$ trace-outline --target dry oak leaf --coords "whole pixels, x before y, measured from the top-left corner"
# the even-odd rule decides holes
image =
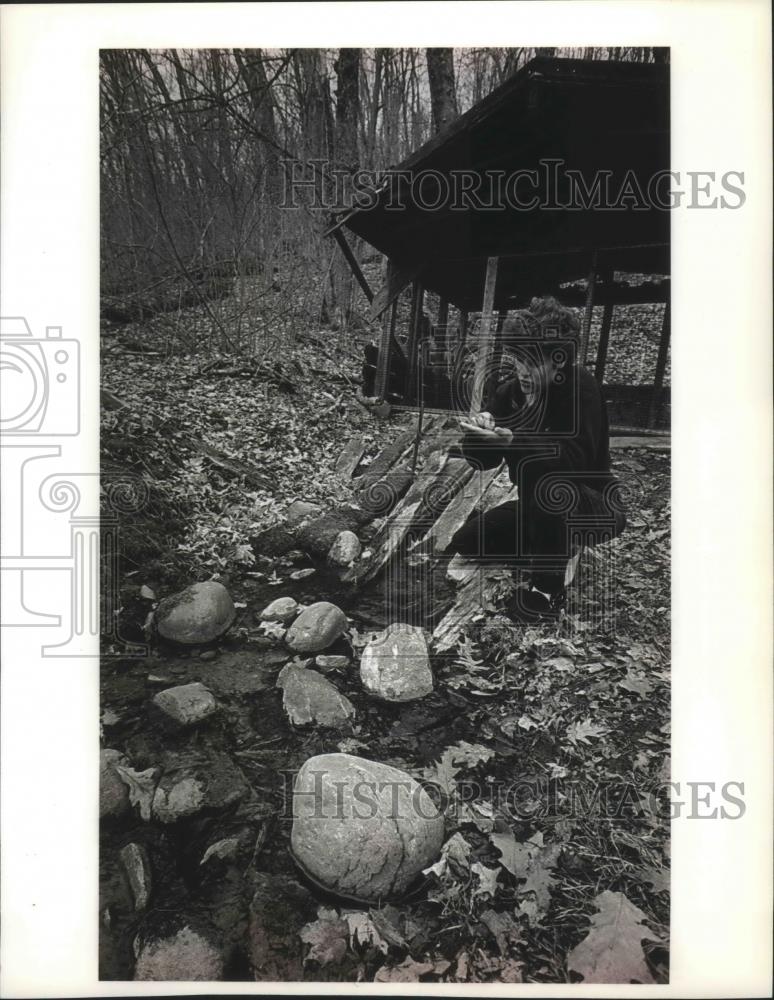
[[[591,919],[591,928],[587,936],[569,953],[567,961],[568,970],[580,974],[586,983],[631,983],[652,984],[654,981],[645,962],[641,941],[658,939],[642,922],[647,919],[645,914],[631,902],[623,893],[604,891],[597,896],[594,901],[598,911]]]
[[[383,966],[377,971],[374,977],[374,982],[399,982],[404,983],[417,982],[420,976],[432,973],[440,976],[449,970],[451,962],[444,960],[440,960],[429,962],[417,962],[408,957],[398,966],[391,967]]]
[[[346,920],[341,920],[334,909],[319,907],[318,912],[318,919],[304,926],[300,932],[300,938],[306,944],[312,945],[304,961],[316,961],[322,966],[342,960],[346,954],[349,934],[349,926]]]

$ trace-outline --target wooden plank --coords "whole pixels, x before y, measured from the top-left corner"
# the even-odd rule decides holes
[[[648,423],[651,428],[655,427],[658,414],[659,402],[663,385],[671,333],[671,317],[670,304],[668,301],[665,306],[662,324],[653,389],[653,393],[650,405]]]
[[[362,438],[352,438],[342,451],[334,466],[334,471],[337,476],[345,480],[351,479],[353,474],[359,463],[365,451],[365,445]]]
[[[422,269],[421,265],[417,265],[411,268],[400,268],[390,262],[385,283],[376,293],[371,304],[368,316],[369,321],[375,321],[389,306],[393,304],[404,289],[419,276]]]
[[[373,579],[390,560],[403,543],[410,530],[422,522],[423,517],[427,517],[429,508],[428,497],[428,490],[432,491],[432,485],[443,478],[447,457],[442,451],[429,456],[428,466],[421,475],[417,476],[406,494],[388,517],[371,543],[373,554],[366,567],[359,572],[358,579],[361,584]]]
[[[465,481],[464,485],[457,493],[452,502],[448,505],[427,534],[427,541],[432,543],[434,552],[439,553],[447,549],[455,532],[465,523],[472,512],[480,503],[492,483],[498,477],[500,467],[480,472],[473,471],[470,478]]]
[[[463,631],[485,613],[494,609],[494,600],[498,587],[509,584],[512,572],[508,569],[489,567],[478,567],[478,571],[460,588],[455,603],[435,628],[432,635],[432,643],[435,653],[447,652],[457,644]]]
[[[473,381],[470,410],[470,414],[474,415],[480,411],[491,357],[493,350],[493,345],[490,333],[493,315],[498,264],[498,257],[488,257],[487,264],[480,330],[480,342],[478,348]]]
[[[347,240],[340,229],[335,229],[332,234],[343,253],[357,281],[370,303],[374,301],[374,294],[371,289]]]

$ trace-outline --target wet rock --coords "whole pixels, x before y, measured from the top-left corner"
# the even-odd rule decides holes
[[[424,697],[433,691],[433,680],[425,637],[421,629],[404,624],[393,624],[365,646],[361,656],[360,673],[362,683],[368,692],[381,699],[393,702],[405,702]]]
[[[299,771],[294,785],[293,818],[291,845],[296,860],[309,876],[331,892],[366,902],[376,902],[404,893],[417,876],[437,859],[443,842],[444,820],[425,791],[408,773],[384,764],[341,753],[319,755],[308,760]]]
[[[137,912],[145,909],[149,901],[152,888],[152,879],[150,863],[146,850],[142,845],[135,843],[129,843],[120,851],[120,858],[127,876],[134,900],[134,907]]]
[[[349,657],[342,655],[328,655],[320,654],[315,659],[315,665],[324,673],[339,669],[344,669],[349,665],[350,661]]]
[[[297,570],[290,573],[290,579],[296,581],[308,578],[316,573],[316,569],[313,567],[309,567]]]
[[[249,786],[242,772],[226,754],[214,753],[206,762],[192,761],[181,755],[168,755],[165,761],[163,773],[154,793],[152,804],[152,817],[165,824],[174,823],[194,816],[204,811],[216,811],[224,809],[238,801],[249,792]]]
[[[285,636],[285,642],[292,651],[303,653],[313,653],[320,652],[332,644],[347,628],[347,619],[343,612],[335,605],[329,602],[321,601],[308,606],[295,620]]]
[[[315,723],[322,726],[337,728],[346,724],[355,714],[355,708],[348,699],[339,692],[333,684],[316,671],[292,664],[287,664],[281,671],[276,682],[278,687],[283,688],[283,706],[291,722],[299,726]]]
[[[115,765],[128,766],[129,762],[124,754],[114,749],[105,749],[100,752],[99,809],[100,818],[118,818],[127,812],[130,807],[130,801],[128,788],[115,769]]]
[[[225,633],[235,618],[235,609],[231,596],[223,585],[214,580],[195,584],[181,592],[166,598],[159,603],[155,619],[159,634],[168,640],[187,645],[194,645],[213,641]]]
[[[287,876],[257,872],[255,876],[256,890],[250,905],[248,942],[250,958],[255,981],[296,982],[304,977],[303,946],[299,934],[303,926],[316,918],[318,903],[306,888]]]
[[[286,513],[285,520],[286,524],[290,526],[295,526],[321,514],[322,510],[319,505],[309,502],[298,500],[291,503]]]
[[[189,726],[197,724],[217,712],[217,703],[211,691],[198,681],[189,684],[172,687],[158,693],[152,700],[155,707],[168,719],[180,726]]]
[[[205,661],[210,661],[214,660],[217,656],[217,651],[213,649],[202,651],[199,655],[200,660]]]
[[[362,547],[357,535],[351,531],[345,530],[340,532],[330,549],[327,558],[329,565],[339,568],[346,568],[359,558]]]
[[[283,624],[289,624],[297,615],[299,611],[299,606],[296,600],[291,597],[281,597],[274,600],[261,611],[259,616],[261,620],[279,622]]]
[[[219,950],[208,938],[187,925],[173,935],[146,943],[140,948],[133,977],[135,981],[219,981],[223,975],[223,960]]]

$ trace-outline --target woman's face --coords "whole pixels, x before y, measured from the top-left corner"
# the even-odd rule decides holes
[[[542,366],[538,365],[534,361],[517,358],[515,361],[515,367],[520,386],[526,398],[527,404],[532,403],[537,396],[545,380],[545,374]]]

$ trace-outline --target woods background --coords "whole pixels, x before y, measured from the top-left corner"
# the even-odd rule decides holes
[[[103,50],[101,57],[101,279],[103,320],[129,322],[159,314],[166,315],[165,331],[178,348],[263,353],[285,341],[298,325],[322,322],[340,330],[363,324],[364,304],[338,248],[322,237],[326,214],[312,208],[314,191],[300,191],[298,210],[281,209],[289,165],[323,159],[328,167],[321,184],[330,186],[330,170],[382,170],[395,165],[537,55],[644,61],[665,58],[667,50],[646,48],[518,48],[402,49]],[[202,314],[181,324],[179,311],[194,304]],[[381,257],[365,254],[366,269]],[[355,254],[363,262],[363,246],[355,246]]]

